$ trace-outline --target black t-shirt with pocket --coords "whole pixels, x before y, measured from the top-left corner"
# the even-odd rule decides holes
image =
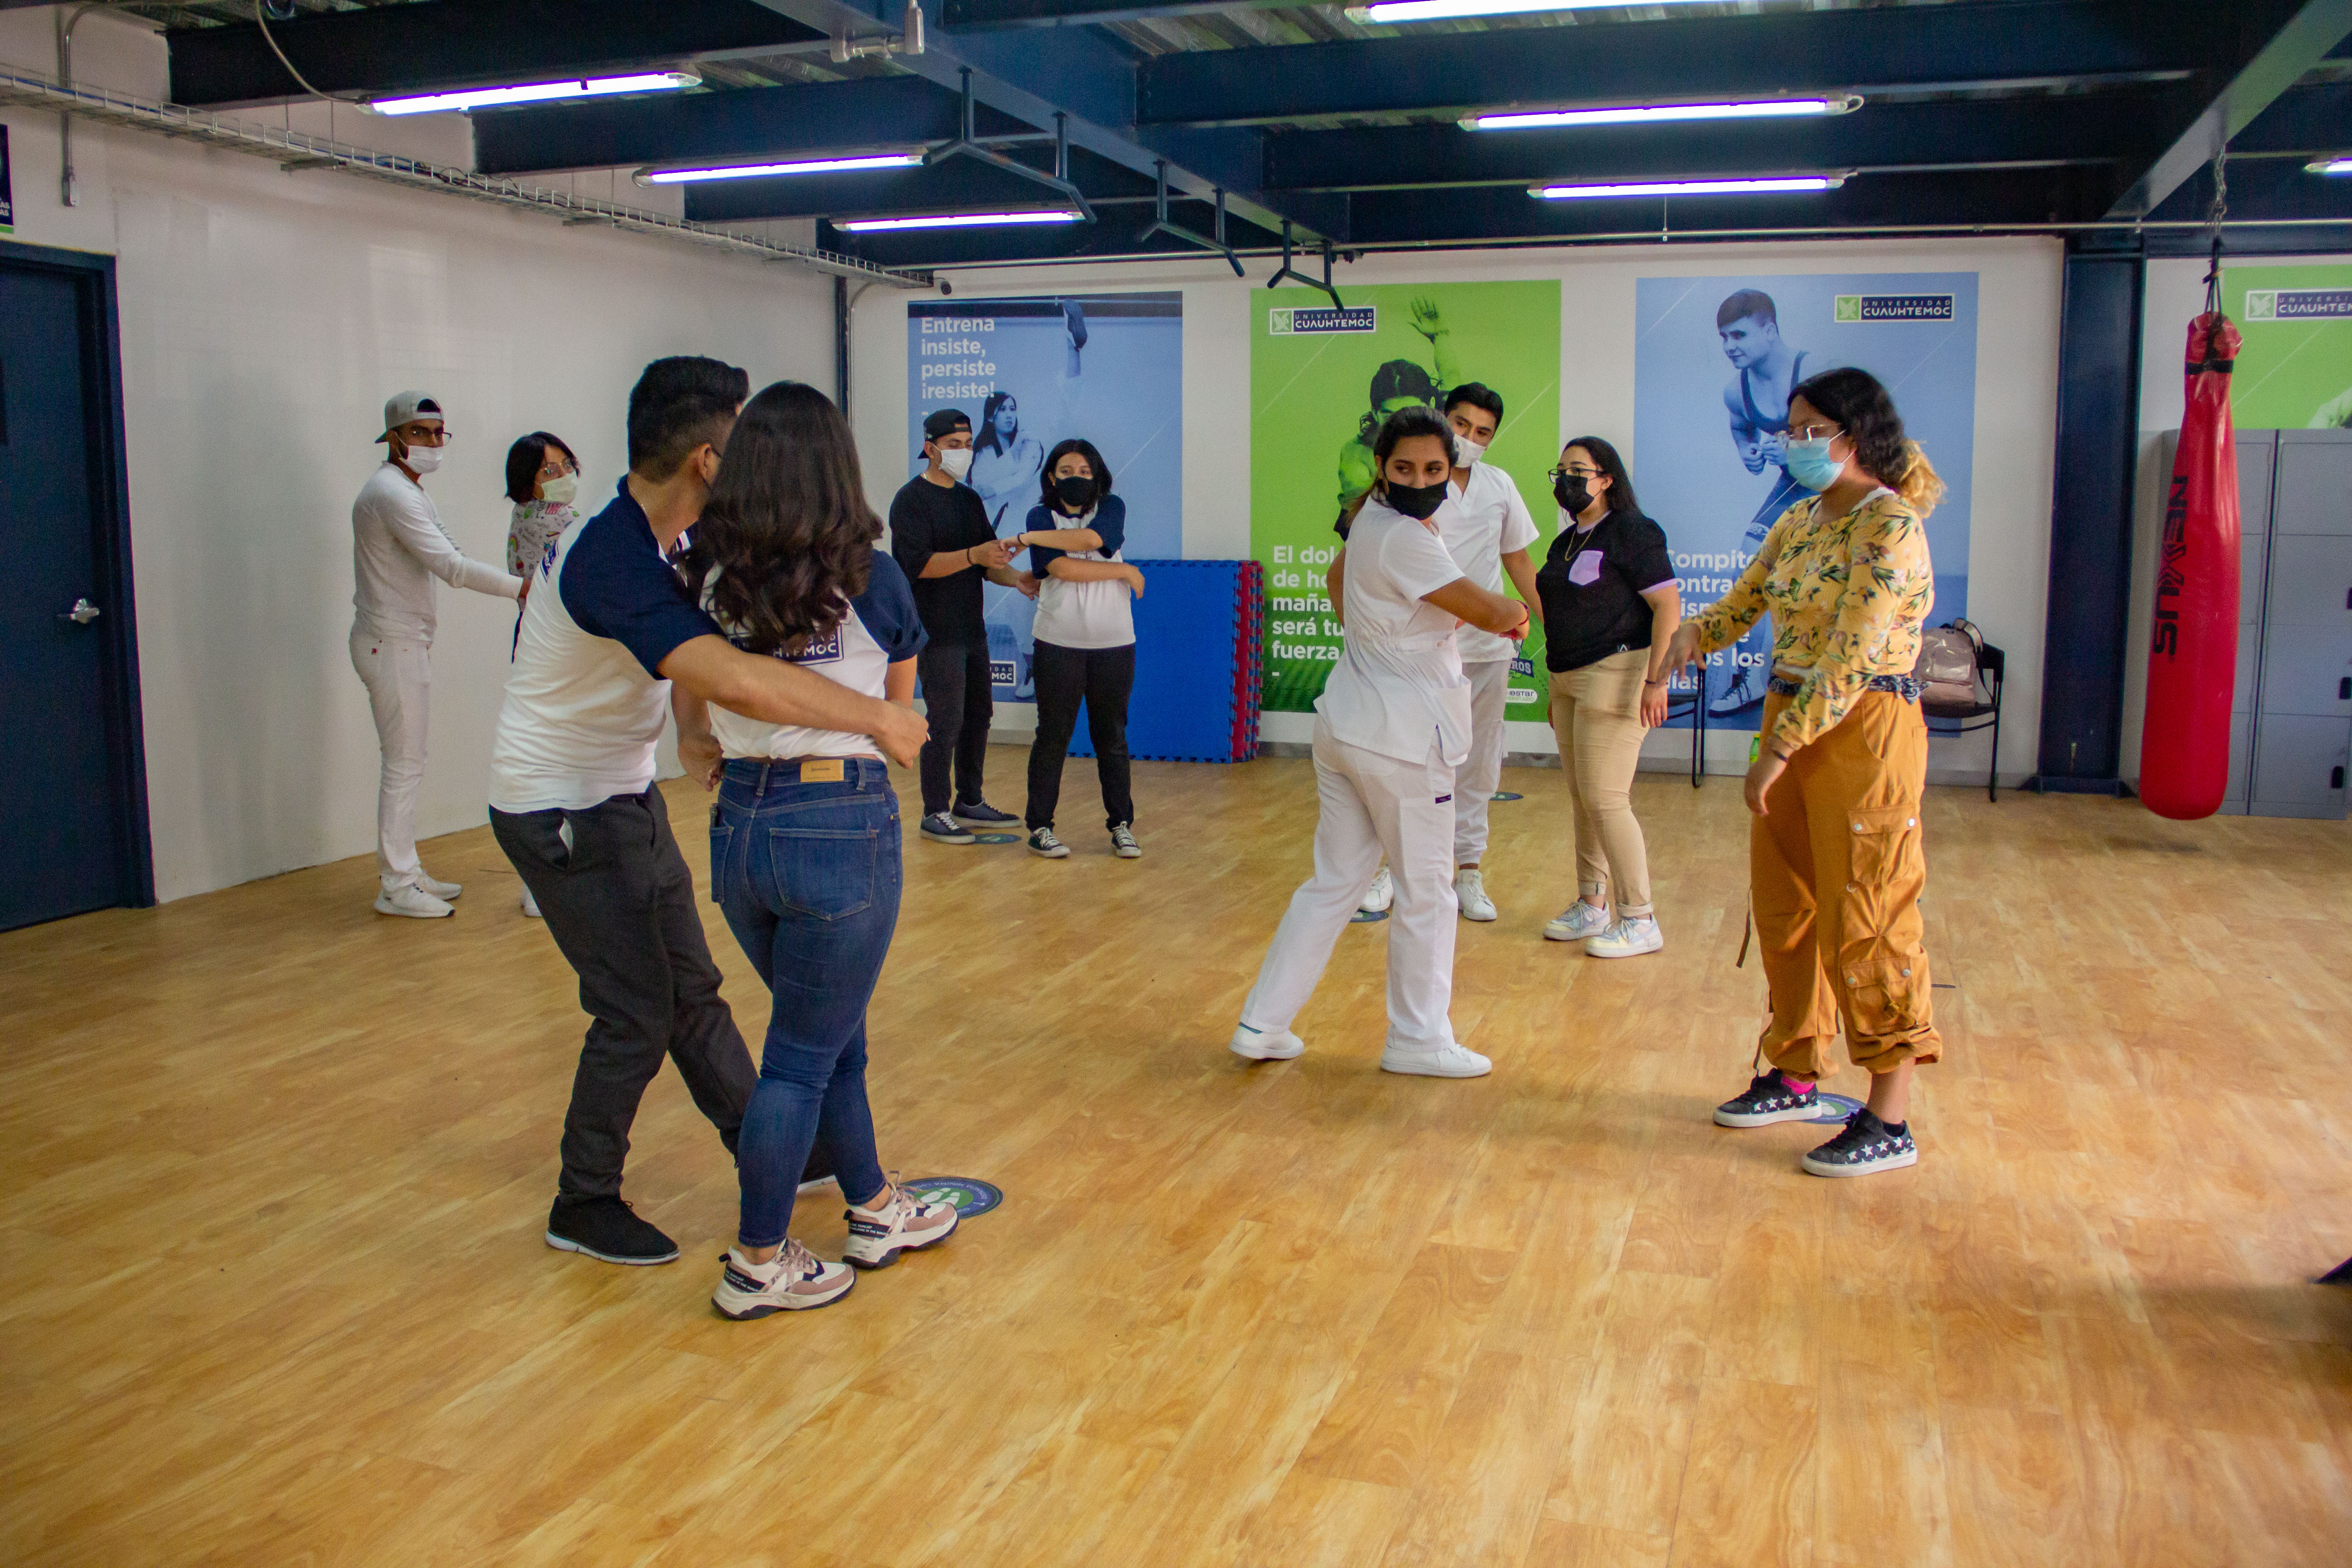
[[[1643,593],[1676,580],[1664,533],[1657,524],[1639,512],[1612,511],[1587,534],[1571,526],[1561,529],[1536,578],[1544,618],[1547,668],[1555,674],[1579,668],[1628,648],[1646,648],[1652,644],[1652,611]]]
[[[994,539],[985,505],[973,490],[960,483],[942,487],[918,474],[898,491],[890,509],[891,552],[908,578],[921,623],[932,647],[986,647],[986,630],[983,616],[985,574],[978,566],[942,577],[926,578],[921,574],[934,553],[963,552]]]

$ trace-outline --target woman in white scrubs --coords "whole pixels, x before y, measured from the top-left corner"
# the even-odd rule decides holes
[[[1439,537],[1455,453],[1453,433],[1435,411],[1416,405],[1389,416],[1375,441],[1377,477],[1330,571],[1328,593],[1344,626],[1343,651],[1317,705],[1313,746],[1320,804],[1313,877],[1295,893],[1243,1010],[1230,1049],[1250,1060],[1293,1059],[1306,1048],[1289,1026],[1316,987],[1336,944],[1385,857],[1396,885],[1389,942],[1387,1038],[1381,1064],[1384,1071],[1454,1079],[1486,1075],[1492,1062],[1455,1042],[1448,1017],[1457,907],[1453,887],[1454,770],[1468,755],[1472,699],[1454,637],[1464,622],[1513,640],[1524,637],[1529,621],[1525,605],[1475,585],[1452,559]]]

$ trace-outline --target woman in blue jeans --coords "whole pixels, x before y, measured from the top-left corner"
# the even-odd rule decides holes
[[[713,1299],[719,1312],[737,1321],[826,1305],[849,1290],[853,1266],[877,1269],[946,1239],[957,1224],[952,1205],[923,1204],[884,1175],[867,1100],[866,1013],[896,926],[902,885],[900,818],[887,762],[869,736],[770,724],[696,701],[677,692],[681,757],[698,776],[719,786],[710,852],[714,900],[773,998],[758,1083],[746,1110],[738,1152],[742,1218]],[[911,706],[916,654],[925,643],[908,583],[892,557],[874,546],[883,529],[868,506],[847,424],[827,397],[806,384],[782,381],[754,396],[739,419],[682,568],[689,588],[739,647],[799,663],[864,694]],[[822,1139],[850,1204],[845,1264],[824,1262],[786,1235],[797,1186],[813,1145]]]

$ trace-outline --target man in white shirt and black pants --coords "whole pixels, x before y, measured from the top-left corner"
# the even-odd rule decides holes
[[[386,459],[364,485],[353,505],[355,615],[349,647],[354,668],[368,691],[382,751],[378,824],[379,892],[373,908],[380,913],[417,918],[447,918],[462,885],[437,881],[424,871],[415,848],[415,811],[425,767],[430,689],[429,650],[436,623],[435,578],[457,587],[514,600],[521,591],[520,579],[465,555],[449,537],[419,479],[438,468],[447,435],[441,405],[426,394],[411,390],[394,396],[383,406]]]
[[[699,515],[749,383],[745,372],[713,360],[677,357],[649,365],[630,397],[630,471],[603,512],[565,531],[538,572],[525,608],[492,757],[490,817],[497,838],[536,900],[551,935],[579,974],[582,1008],[591,1015],[562,1140],[562,1172],[545,1237],[549,1246],[621,1264],[663,1264],[677,1258],[676,1244],[619,1197],[630,1129],[641,1097],[667,1054],[731,1152],[757,1076],[720,990],[693,889],[653,774],[673,689],[757,721],[866,734],[903,765],[911,765],[928,731],[912,711],[856,692],[801,666],[738,650],[688,595],[666,556]],[[700,774],[713,758],[685,759]],[[698,717],[680,732],[704,734]]]

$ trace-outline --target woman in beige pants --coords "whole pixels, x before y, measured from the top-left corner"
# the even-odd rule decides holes
[[[1569,784],[1575,825],[1580,899],[1544,928],[1549,940],[1583,942],[1589,957],[1629,957],[1660,951],[1664,940],[1652,904],[1643,837],[1629,800],[1645,731],[1664,721],[1668,703],[1664,654],[1681,616],[1679,592],[1663,530],[1640,511],[1622,459],[1608,441],[1587,436],[1570,441],[1553,475],[1554,495],[1567,519],[1536,579],[1545,619],[1551,718]]]

